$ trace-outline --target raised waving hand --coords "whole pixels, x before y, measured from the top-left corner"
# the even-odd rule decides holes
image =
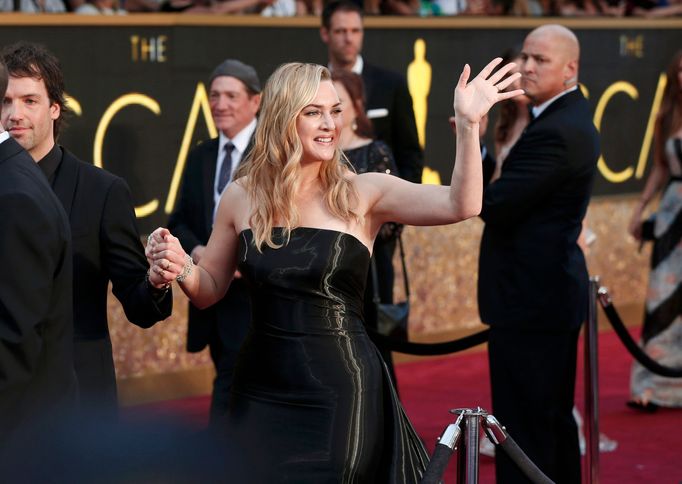
[[[483,117],[495,103],[520,95],[525,92],[521,89],[505,92],[504,90],[522,75],[518,73],[506,76],[515,66],[514,62],[505,65],[493,73],[494,69],[502,62],[502,58],[495,58],[488,65],[484,67],[478,75],[469,81],[471,70],[470,64],[465,65],[455,89],[453,105],[457,122],[479,123]]]

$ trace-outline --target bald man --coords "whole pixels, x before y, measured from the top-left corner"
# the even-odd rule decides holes
[[[578,87],[579,42],[571,31],[559,25],[545,25],[534,30],[526,37],[522,51],[522,85],[532,102],[532,120],[505,160],[500,177],[485,188],[482,216],[485,227],[480,249],[478,298],[481,320],[490,326],[489,359],[494,414],[539,468],[557,483],[580,483],[580,458],[577,429],[572,416],[578,335],[581,324],[586,319],[588,303],[588,275],[583,254],[577,242],[589,200],[599,152],[599,141],[589,106]],[[496,455],[497,483],[530,482],[502,451]]]

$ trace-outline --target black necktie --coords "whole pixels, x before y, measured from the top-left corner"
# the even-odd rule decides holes
[[[232,153],[234,149],[234,145],[228,142],[224,147],[224,154],[219,175],[217,190],[218,195],[222,193],[230,178],[232,169]]]

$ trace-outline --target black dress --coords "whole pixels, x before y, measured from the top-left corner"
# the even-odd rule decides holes
[[[392,304],[393,300],[394,277],[393,258],[396,246],[397,236],[403,227],[392,222],[384,225],[376,238],[373,249],[374,260],[376,265],[378,280],[377,290],[381,303]],[[366,145],[343,151],[357,173],[375,172],[399,175],[391,150],[384,141],[374,140]],[[378,330],[376,307],[374,301],[374,294],[373,279],[370,274],[366,283],[364,299],[364,312],[366,326],[375,331]],[[388,367],[392,380],[396,382],[391,349],[379,346],[380,352]]]
[[[239,268],[250,289],[253,311],[250,331],[240,353],[235,373],[228,427],[232,436],[245,453],[248,467],[244,482],[334,483],[338,482],[397,483],[419,482],[428,459],[422,444],[408,420],[397,398],[377,349],[367,336],[362,319],[362,302],[370,255],[366,246],[350,234],[326,229],[300,227],[292,230],[289,242],[279,249],[264,247],[262,253],[255,248],[251,230],[240,233]],[[282,229],[274,229],[274,240],[282,243]]]

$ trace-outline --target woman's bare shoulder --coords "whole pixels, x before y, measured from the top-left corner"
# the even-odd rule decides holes
[[[244,200],[247,196],[248,191],[245,183],[246,181],[243,177],[231,183],[229,183],[222,195],[220,200],[227,198],[232,201],[236,202],[240,200]]]
[[[240,179],[228,185],[221,196],[217,215],[221,217],[221,221],[229,222],[236,227],[243,225],[243,220],[248,217],[250,211],[249,194],[241,179]]]

